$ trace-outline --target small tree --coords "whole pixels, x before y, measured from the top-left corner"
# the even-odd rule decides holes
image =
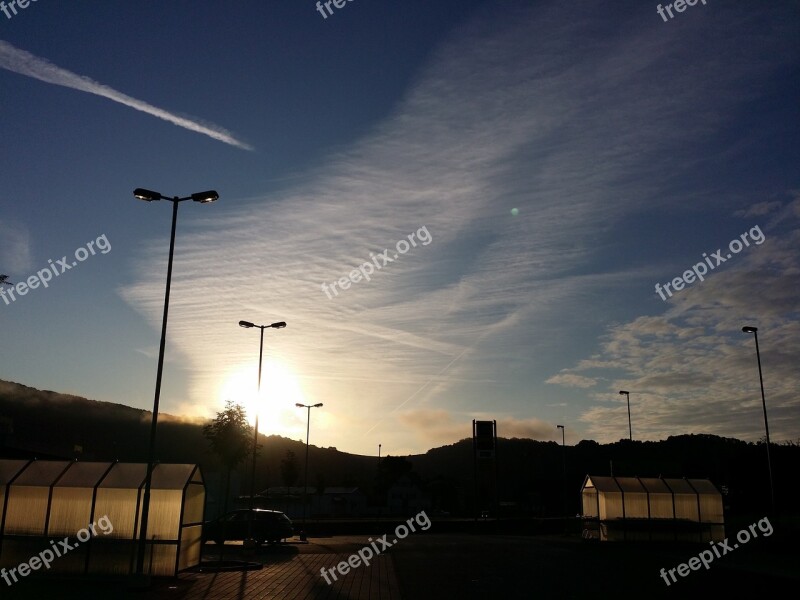
[[[251,428],[247,422],[245,410],[241,406],[228,399],[224,410],[220,411],[212,421],[203,427],[203,435],[209,442],[213,451],[219,458],[226,470],[226,477],[225,492],[223,504],[223,514],[227,513],[231,471],[237,467],[248,455],[252,449]],[[221,561],[224,548],[224,540],[220,557]]]

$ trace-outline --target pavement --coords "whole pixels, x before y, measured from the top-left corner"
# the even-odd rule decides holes
[[[326,584],[320,570],[334,568],[382,536],[354,535],[310,538],[307,544],[296,539],[278,546],[264,547],[251,554],[239,543],[227,543],[224,550],[224,560],[254,560],[258,569],[227,571],[193,570],[172,578],[158,578],[145,590],[133,590],[128,580],[30,578],[0,590],[2,600],[54,598],[72,600],[102,597],[120,600],[151,598],[158,600],[334,599],[421,600],[558,597],[563,598],[654,598],[695,597],[709,593],[737,597],[777,595],[780,590],[796,588],[800,581],[797,547],[791,539],[781,543],[759,538],[710,564],[708,569],[693,570],[668,585],[659,573],[662,568],[673,569],[703,551],[708,544],[606,543],[585,541],[576,536],[552,535],[548,536],[478,535],[474,533],[437,533],[430,531],[413,533],[374,556],[369,566],[361,564]],[[204,561],[218,561],[220,548],[210,542],[204,549]]]

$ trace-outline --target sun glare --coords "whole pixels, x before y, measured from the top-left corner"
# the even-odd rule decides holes
[[[258,380],[258,367],[239,368],[228,375],[221,389],[221,402],[231,400],[244,406],[249,424],[253,425],[257,410],[259,422],[259,432],[269,436],[275,434],[290,437],[296,430],[299,415],[295,403],[307,403],[296,377],[289,367],[278,361],[268,359],[263,362],[261,382],[261,394],[257,394]]]

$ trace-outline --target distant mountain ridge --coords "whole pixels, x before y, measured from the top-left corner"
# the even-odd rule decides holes
[[[559,514],[563,506],[562,489],[567,494],[569,510],[578,511],[578,494],[585,475],[692,477],[711,479],[726,495],[726,500],[738,510],[760,509],[769,486],[764,445],[704,434],[687,434],[660,441],[632,442],[626,439],[608,445],[586,440],[565,448],[552,441],[499,438],[497,446],[498,484],[500,499],[514,505],[537,506],[541,514]],[[0,457],[25,457],[146,462],[151,412],[114,403],[95,401],[0,380]],[[392,460],[393,477],[407,472],[415,483],[432,496],[436,508],[467,512],[474,489],[474,461],[471,438],[420,453]],[[358,486],[370,491],[379,485],[377,456],[357,455],[312,445],[309,449],[309,489],[324,486]],[[203,421],[159,414],[156,458],[162,462],[199,463],[207,473],[223,470],[202,434]],[[261,434],[256,489],[282,485],[280,463],[288,451],[294,452],[301,467],[304,458],[305,442]],[[800,455],[800,444],[790,443],[770,446],[777,498],[788,500],[796,495],[800,486],[794,474]],[[249,482],[249,459],[239,470]]]

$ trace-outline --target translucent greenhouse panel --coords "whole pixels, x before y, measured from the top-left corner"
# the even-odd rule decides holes
[[[678,519],[687,519],[693,521],[699,521],[697,498],[697,494],[675,494],[674,498],[675,504],[675,517]]]
[[[650,493],[650,517],[653,519],[674,519],[672,493],[668,492],[656,493]]]
[[[10,481],[27,465],[29,461],[23,460],[0,460],[0,516],[5,508],[6,487],[9,481]],[[0,534],[4,533],[0,529]]]
[[[182,532],[182,539],[180,549],[179,565],[178,566],[179,570],[188,569],[200,563],[201,550],[202,546],[202,526],[198,525],[199,526],[185,527]]]
[[[6,509],[5,534],[40,535],[44,534],[49,494],[49,487],[64,471],[71,463],[67,461],[34,461],[29,463],[8,488],[8,505]]]
[[[184,503],[184,509],[183,524],[203,523],[205,500],[205,490],[202,485],[194,484],[187,485],[187,488]]]
[[[699,498],[700,500],[700,518],[701,522],[714,523],[723,523],[724,519],[722,497],[718,494],[701,494]]]
[[[598,517],[597,492],[594,488],[586,488],[582,493],[582,515],[585,517]]]
[[[48,528],[48,536],[73,536],[81,529],[87,526],[90,522],[93,492],[91,488],[54,488],[53,490]]]
[[[724,521],[722,496],[713,484],[708,480],[689,479],[689,483],[697,490],[700,495],[700,519],[703,522],[718,523],[723,523]]]
[[[154,469],[152,476],[151,489],[173,489],[182,490],[187,484],[197,466],[192,464],[157,464]]]
[[[180,515],[183,495],[182,490],[175,490],[151,489],[149,510],[147,539],[166,540],[177,541],[180,527]]]
[[[70,467],[58,481],[55,487],[68,487],[87,488],[91,490],[98,484],[109,469],[112,463],[107,462],[103,463],[89,462],[75,462]]]
[[[648,499],[646,493],[624,493],[625,515],[626,518],[648,518]]]
[[[132,539],[136,537],[134,529],[136,525],[136,513],[138,489],[98,488],[97,493],[95,511],[95,521],[104,516],[108,517],[115,529],[108,537]]]
[[[49,487],[19,486],[13,484],[9,490],[4,533],[20,535],[44,535],[49,495]]]
[[[599,516],[601,520],[616,519],[623,517],[622,504],[622,493],[617,493],[602,492],[599,494],[600,506],[600,514]]]
[[[135,490],[141,487],[145,480],[147,468],[145,464],[125,463],[117,463],[103,480],[99,487],[102,488],[125,488]]]
[[[681,479],[674,479],[670,478],[664,480],[668,486],[671,491],[677,494],[696,494],[695,489],[691,486],[687,480]]]
[[[0,485],[4,486],[20,472],[30,461],[26,460],[18,460],[2,459],[0,462]]]
[[[71,463],[68,461],[32,461],[14,482],[12,486],[20,485],[23,486],[45,486],[49,488]]]

